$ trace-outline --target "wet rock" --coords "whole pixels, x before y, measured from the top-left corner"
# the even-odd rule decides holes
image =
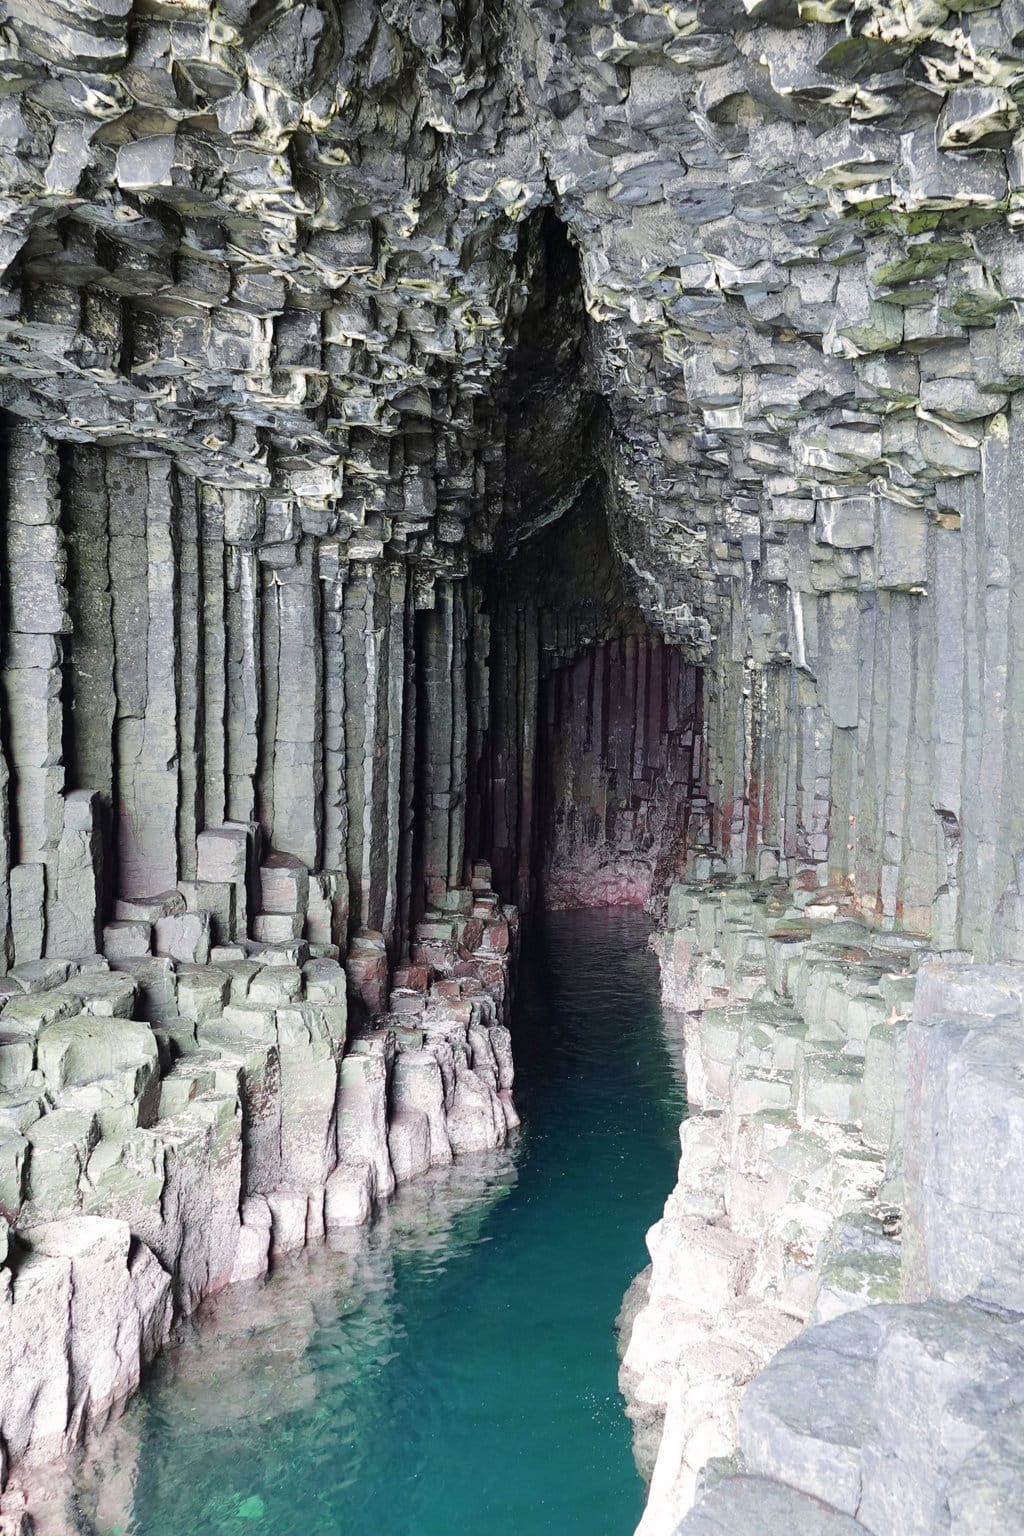
[[[823,1519],[877,1532],[969,1529],[985,1508],[999,1509],[1016,1481],[1016,1457],[1003,1435],[998,1402],[1016,1411],[1011,1379],[1023,1335],[1013,1293],[1012,1221],[989,1227],[994,1200],[980,1186],[1013,1163],[1006,1075],[1019,1033],[1020,979],[1015,969],[935,962],[921,940],[872,933],[841,912],[841,902],[800,899],[798,890],[737,883],[713,891],[678,888],[668,910],[685,941],[659,945],[666,982],[698,1003],[685,1028],[691,1100],[703,1093],[714,1109],[684,1121],[679,1182],[649,1240],[653,1263],[623,1356],[621,1383],[645,1448],[660,1430],[642,1532],[663,1532],[697,1501],[681,1528],[733,1517],[735,1531],[760,1531],[765,1523],[736,1467],[765,1483],[765,1509],[776,1499],[797,1530]],[[973,1156],[964,1161],[955,1223],[942,1203],[965,1111]],[[751,1071],[792,1084],[789,1104],[773,1109],[750,1101]],[[766,984],[746,1003],[727,1000],[748,987],[761,933],[768,933]],[[795,897],[804,913],[830,906],[834,915],[787,927],[779,918]],[[992,1311],[959,1300],[972,1292],[1000,1298]],[[983,1086],[975,1107],[969,1086],[976,1071]],[[963,1476],[963,1526],[954,1492]],[[902,1293],[918,1305],[893,1305]]]
[[[937,1017],[924,1001],[909,1026],[907,1114],[904,1160],[904,1295],[913,1301],[931,1295],[955,1300],[968,1295],[1018,1311],[1024,1310],[1024,1231],[1016,1214],[1024,1129],[1020,1065],[1024,1055],[1024,1029],[1016,1012],[991,1020],[968,1014]],[[979,1144],[990,1150],[980,1158]]]
[[[326,1185],[325,1216],[328,1231],[364,1225],[371,1217],[376,1186],[376,1171],[374,1163],[353,1161],[341,1164],[330,1177]]]
[[[94,1406],[99,1417],[136,1388],[141,1370],[166,1340],[170,1324],[170,1282],[150,1252],[132,1241],[128,1223],[93,1217],[74,1217],[34,1229],[29,1250],[20,1257],[13,1275],[5,1269],[3,1340],[8,1354],[2,1371],[4,1440],[12,1457],[42,1460],[77,1443],[86,1414]]]
[[[20,1207],[25,1135],[44,1110],[96,1116],[90,1195],[137,1211],[187,1307],[233,1270],[240,1197],[307,1196],[307,1231],[337,1156],[392,1181],[388,1112],[427,1116],[430,1159],[494,1143],[515,1123],[507,1042],[500,1037],[520,900],[659,900],[673,876],[704,886],[660,944],[675,1004],[702,1017],[686,1027],[692,1099],[724,1124],[701,1126],[678,1222],[716,1220],[749,1255],[754,1296],[788,1318],[816,1307],[821,1260],[843,1206],[908,1189],[908,1284],[929,1295],[979,1292],[1015,1305],[1013,1227],[994,1227],[1014,1159],[970,1168],[935,1083],[919,1082],[908,1121],[904,1173],[903,1045],[970,1086],[972,1136],[989,1094],[1013,1119],[1008,1064],[936,1023],[927,1047],[882,976],[804,951],[850,897],[879,930],[903,926],[940,949],[1024,957],[1013,663],[1023,198],[1015,62],[1020,30],[1007,4],[956,21],[925,4],[851,17],[834,3],[739,13],[394,7],[339,28],[321,6],[253,17],[197,4],[170,26],[160,6],[16,7],[9,24],[1,187],[0,373],[6,532],[0,753],[0,971],[27,996],[58,991],[100,949],[151,1030],[172,1129],[157,1133],[147,1089],[87,1021],[126,1019],[119,983],[81,994],[75,1028],[104,1071],[53,1044],[64,1018],[3,1018],[4,1189]],[[388,1009],[395,960],[410,960],[400,1015],[437,1067],[377,1055],[354,1032]],[[928,1224],[979,1214],[978,1241],[940,1251]],[[333,984],[304,976],[344,949],[354,1035]],[[226,1235],[184,1257],[189,1202]],[[788,884],[729,904],[722,873]],[[423,1158],[422,1126],[394,1134],[410,1169]],[[927,1127],[949,1125],[949,1153],[929,1162]],[[708,1258],[710,1289],[749,1300]]]

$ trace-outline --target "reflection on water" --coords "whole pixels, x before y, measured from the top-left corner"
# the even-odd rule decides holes
[[[373,1417],[368,1411],[375,1384],[395,1359],[403,1331],[395,1300],[396,1270],[406,1269],[405,1283],[438,1277],[480,1239],[480,1230],[493,1203],[507,1195],[516,1179],[514,1152],[511,1146],[436,1170],[398,1191],[371,1228],[333,1235],[329,1247],[304,1252],[275,1272],[271,1283],[235,1288],[207,1304],[184,1332],[181,1344],[159,1360],[144,1398],[91,1445],[76,1478],[75,1510],[82,1533],[169,1533],[161,1522],[186,1475],[194,1531],[244,1530],[236,1521],[261,1521],[275,1532],[310,1530],[304,1508],[276,1509],[275,1491],[290,1501],[297,1455],[318,1478],[317,1503],[342,1494],[374,1452]]]
[[[466,1159],[402,1188],[372,1227],[282,1266],[265,1285],[233,1290],[205,1308],[126,1415],[93,1442],[77,1469],[70,1502],[55,1493],[40,1536],[228,1536],[439,1536],[487,1530],[489,1536],[609,1536],[633,1528],[643,1497],[630,1456],[629,1431],[615,1387],[614,1319],[624,1287],[645,1261],[643,1238],[673,1180],[682,1097],[657,1004],[656,976],[641,916],[623,912],[553,916],[533,938],[516,1010],[517,1100],[525,1127],[512,1147]]]

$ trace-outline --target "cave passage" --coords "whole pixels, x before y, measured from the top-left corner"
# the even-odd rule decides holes
[[[639,1536],[1024,1531],[1024,0],[742,0],[0,0],[0,1536],[565,1536],[626,1536],[642,1501],[626,1438],[650,1487]],[[654,1003],[653,954],[667,1003],[685,1012],[686,1121]],[[678,1159],[678,1182],[628,1292],[618,1402],[612,1324]]]
[[[644,1232],[657,1216],[675,1165],[682,1108],[681,1051],[662,1018],[646,919],[635,911],[553,913],[536,924],[513,1020],[519,1061],[516,1095],[524,1126],[514,1146],[470,1157],[402,1188],[372,1228],[279,1268],[265,1287],[212,1302],[183,1345],[166,1356],[135,1407],[92,1445],[77,1474],[81,1536],[122,1529],[138,1536],[214,1536],[243,1531],[288,1536],[435,1536],[484,1531],[496,1536],[617,1536],[636,1524],[643,1502],[617,1386],[614,1320],[626,1284],[645,1260]]]
[[[595,358],[576,248],[548,210],[525,220],[513,240],[502,368],[441,441],[422,399],[387,418],[394,434],[349,423],[344,477],[290,465],[298,490],[205,481],[165,457],[52,439],[29,422],[0,418],[0,564],[10,567],[9,634],[0,669],[0,1070],[0,1233],[12,1272],[41,1265],[55,1290],[16,1289],[11,1351],[35,1362],[0,1411],[6,1461],[63,1455],[136,1390],[143,1370],[205,1301],[227,1291],[203,1358],[221,1373],[192,1385],[184,1363],[115,1437],[96,1484],[85,1471],[77,1503],[90,1534],[123,1526],[118,1461],[136,1492],[127,1528],[141,1536],[233,1529],[235,1520],[327,1533],[349,1518],[368,1536],[481,1527],[476,1498],[521,1534],[628,1529],[641,1505],[615,1380],[612,1322],[671,1174],[678,1103],[657,1023],[641,906],[655,907],[707,828],[702,677],[690,654],[648,623],[611,463],[622,442]],[[289,1321],[291,1256],[329,1240],[350,1257],[308,1322]],[[543,949],[512,1046],[506,1026],[518,959]],[[58,1326],[76,1295],[104,1296],[105,1348],[84,1325]],[[513,1161],[498,1151],[517,1129],[513,1055],[529,1124]],[[272,1316],[261,1357],[249,1347],[246,1316]],[[270,1273],[251,1314],[236,1289]],[[338,1234],[380,1218],[380,1230],[347,1246]],[[613,909],[571,923],[560,908]],[[401,514],[384,474],[404,486]]]
[[[702,673],[686,653],[648,625],[633,587],[611,467],[617,439],[591,345],[577,252],[555,214],[548,209],[525,224],[518,253],[524,305],[499,404],[505,425],[505,484],[492,550],[473,572],[479,607],[469,620],[486,628],[475,649],[489,664],[470,671],[470,704],[488,723],[476,742],[470,732],[469,845],[487,851],[498,887],[528,910],[537,900],[550,909],[644,903],[684,868],[686,852],[709,835],[703,782]]]

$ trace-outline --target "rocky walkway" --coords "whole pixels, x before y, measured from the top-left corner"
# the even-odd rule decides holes
[[[685,1012],[690,1118],[682,1124],[679,1180],[648,1240],[653,1264],[634,1283],[624,1305],[622,1384],[651,1493],[638,1536],[800,1533],[906,1536],[1024,1530],[1024,1464],[1019,1420],[1024,1396],[1024,970],[931,955],[923,939],[871,930],[828,891],[722,882],[673,888],[667,927],[658,937],[666,999]]]
[[[131,1395],[143,1369],[168,1339],[173,1321],[234,1282],[257,1279],[279,1257],[323,1239],[330,1229],[362,1224],[397,1184],[465,1152],[499,1146],[516,1123],[510,1038],[504,1021],[517,914],[500,906],[486,865],[474,865],[471,886],[432,892],[434,907],[417,927],[410,962],[390,976],[383,936],[363,930],[353,941],[343,964],[337,944],[319,932],[319,882],[296,860],[273,854],[260,861],[256,829],[228,826],[200,835],[199,865],[218,877],[145,900],[123,903],[105,933],[105,955],[19,965],[0,984],[0,1484],[12,1473],[0,1514],[2,1536],[29,1530],[17,1473],[67,1452]]]

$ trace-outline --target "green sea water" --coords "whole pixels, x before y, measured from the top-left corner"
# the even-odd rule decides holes
[[[659,1009],[656,966],[646,946],[648,925],[637,912],[621,911],[550,915],[532,929],[524,953],[513,1023],[521,1130],[510,1148],[467,1159],[403,1188],[370,1230],[284,1266],[262,1286],[235,1290],[207,1307],[122,1420],[96,1441],[77,1474],[76,1521],[85,1536],[631,1536],[644,1496],[631,1456],[629,1428],[617,1389],[614,1320],[628,1282],[647,1261],[644,1239],[674,1180],[683,1102],[678,1043]]]

